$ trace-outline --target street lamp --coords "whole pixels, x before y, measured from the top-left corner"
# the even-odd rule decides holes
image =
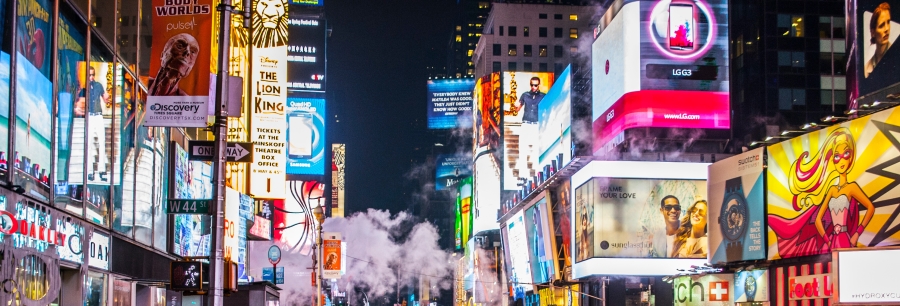
[[[317,240],[316,244],[318,247],[318,251],[315,255],[318,257],[316,269],[317,269],[317,275],[319,279],[316,283],[317,287],[317,293],[316,302],[318,306],[322,306],[322,283],[323,279],[322,274],[323,256],[322,247],[323,241],[322,237],[323,233],[322,223],[324,222],[325,216],[323,210],[321,206],[321,201],[317,201],[319,205],[316,206],[313,210],[313,214],[317,222]]]

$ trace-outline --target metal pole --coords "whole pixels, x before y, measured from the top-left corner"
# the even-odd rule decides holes
[[[323,233],[321,222],[317,226],[317,241],[318,249],[317,254],[318,258],[317,263],[317,275],[318,279],[317,284],[317,293],[316,302],[318,306],[322,306],[322,299],[323,293],[322,288],[323,274],[322,276],[323,268],[322,270],[323,264],[324,256],[323,249],[323,241],[322,237]]]
[[[213,161],[214,168],[213,175],[215,186],[213,191],[214,213],[211,219],[212,237],[210,249],[211,261],[210,281],[209,286],[211,290],[207,296],[209,306],[219,306],[223,305],[224,264],[223,260],[224,208],[225,186],[224,182],[225,174],[226,143],[227,137],[227,98],[230,52],[230,40],[232,0],[222,0],[217,10],[220,12],[218,39],[218,74],[216,80],[215,118],[213,128],[215,143]]]

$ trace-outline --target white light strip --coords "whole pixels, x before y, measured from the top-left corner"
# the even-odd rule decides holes
[[[573,265],[573,278],[577,279],[593,275],[618,275],[641,276],[656,276],[673,275],[685,272],[677,269],[690,270],[692,265],[701,266],[708,261],[705,259],[661,258],[592,258]]]

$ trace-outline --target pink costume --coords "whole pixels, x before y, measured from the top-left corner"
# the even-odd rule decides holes
[[[835,198],[829,199],[828,206],[830,212],[823,215],[822,224],[826,233],[824,238],[819,234],[815,226],[816,217],[821,206],[813,206],[793,219],[786,219],[776,215],[768,215],[768,226],[776,233],[779,253],[782,258],[786,258],[821,254],[829,251],[829,247],[825,243],[828,239],[834,248],[854,247],[850,242],[850,237],[859,230],[859,203],[854,199],[849,199],[845,194]]]

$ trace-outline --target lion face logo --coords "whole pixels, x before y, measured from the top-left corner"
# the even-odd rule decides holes
[[[253,46],[257,48],[265,48],[283,46],[287,44],[288,34],[287,28],[288,18],[288,7],[287,0],[253,0],[254,11],[252,16],[253,36]]]

